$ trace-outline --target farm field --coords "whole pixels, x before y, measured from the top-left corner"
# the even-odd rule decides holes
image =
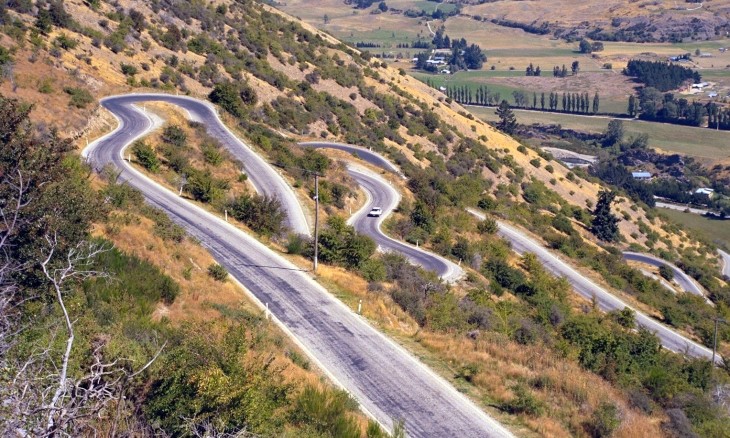
[[[514,71],[505,72],[485,71],[463,71],[450,75],[437,75],[412,71],[413,76],[425,82],[429,80],[437,87],[457,87],[466,86],[472,89],[486,85],[491,92],[500,93],[501,98],[513,103],[512,91],[521,91],[527,94],[528,100],[532,103],[533,93],[537,93],[539,99],[540,94],[552,92],[563,93],[579,93],[588,92],[591,98],[598,91],[600,99],[600,111],[620,114],[626,112],[628,97],[632,92],[634,84],[624,76],[614,74],[610,72],[586,72],[564,78],[555,78],[551,75],[539,77],[526,77],[523,71]]]
[[[650,147],[658,148],[667,152],[685,154],[709,161],[730,160],[730,135],[726,132],[702,128],[696,128],[674,125],[628,120],[624,124],[627,135],[648,133]],[[560,124],[565,128],[594,133],[604,132],[608,124],[609,119],[605,118],[578,116],[574,115],[515,110],[518,122],[522,124],[540,123],[545,124]],[[475,107],[469,107],[469,111],[481,118],[488,121],[498,120],[493,108]]]
[[[444,21],[408,17],[390,12],[372,14],[376,6],[366,10],[358,10],[340,0],[293,0],[280,8],[350,43],[367,42],[381,46],[367,49],[374,54],[387,54],[399,59],[389,60],[424,81],[427,76],[439,87],[445,84],[474,87],[484,85],[511,101],[513,91],[520,90],[530,96],[534,93],[551,92],[588,92],[591,96],[597,91],[601,98],[601,112],[625,113],[628,96],[634,92],[635,83],[620,74],[621,70],[632,57],[661,60],[674,55],[699,51],[712,56],[708,57],[694,57],[689,66],[699,70],[705,80],[715,85],[707,92],[690,97],[702,100],[709,91],[716,91],[724,100],[730,91],[730,51],[720,52],[720,48],[730,46],[730,40],[704,41],[673,44],[667,43],[646,43],[604,42],[604,50],[590,55],[577,52],[577,42],[570,43],[545,35],[537,35],[464,16],[451,17]],[[411,58],[423,49],[401,48],[397,46],[420,40],[431,41],[431,31],[443,25],[451,38],[465,38],[470,43],[478,44],[488,57],[482,70],[457,73],[448,77],[433,76],[412,70]],[[587,6],[557,0],[548,3],[566,6],[567,21],[573,16],[582,21],[582,15],[608,10],[617,13],[616,5],[610,6],[610,2],[589,1]],[[499,1],[483,5],[464,7],[463,13],[472,15],[471,8],[502,8],[541,10],[532,2]],[[391,9],[422,9],[429,12],[439,4],[422,0],[395,0],[386,2]],[[552,67],[566,65],[569,69],[573,61],[580,62],[580,74],[565,78],[552,78]],[[543,75],[539,77],[525,77],[524,70],[531,63],[542,68]],[[716,3],[714,8],[730,5],[730,0],[722,0],[722,4]],[[620,8],[633,11],[637,6],[630,4]],[[439,8],[454,7],[442,3]],[[608,63],[613,69],[603,68]]]
[[[666,209],[660,209],[661,212],[672,220],[683,226],[695,230],[704,235],[704,237],[727,250],[730,250],[730,220],[711,219],[703,216],[691,213],[686,213],[682,211]]]

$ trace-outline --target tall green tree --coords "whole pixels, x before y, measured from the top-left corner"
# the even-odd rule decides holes
[[[616,241],[620,235],[618,225],[619,220],[611,211],[611,205],[616,197],[616,193],[611,191],[601,191],[599,194],[599,199],[593,213],[593,218],[591,226],[591,232],[601,240],[609,242]]]
[[[592,109],[594,114],[597,114],[599,110],[599,106],[600,104],[599,100],[599,96],[598,92],[596,92],[593,99],[593,105],[592,103],[593,108]]]
[[[496,113],[500,120],[497,125],[497,128],[504,132],[508,134],[512,134],[516,131],[517,123],[516,118],[510,106],[506,100],[503,100],[497,109]]]
[[[592,45],[588,40],[584,39],[582,39],[579,44],[579,50],[581,53],[588,54],[592,52]]]
[[[628,103],[627,112],[630,116],[635,117],[638,111],[636,98],[634,95],[630,95]]]
[[[612,119],[609,123],[606,130],[603,135],[602,144],[607,147],[615,145],[620,143],[623,139],[625,134],[625,130],[624,125],[622,120],[616,119]]]

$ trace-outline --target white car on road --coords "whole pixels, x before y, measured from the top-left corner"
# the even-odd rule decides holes
[[[369,217],[380,217],[382,214],[382,208],[378,207],[374,207],[376,208],[372,208],[368,214]]]

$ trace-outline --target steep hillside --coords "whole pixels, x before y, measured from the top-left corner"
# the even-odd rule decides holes
[[[67,16],[54,19],[61,25],[51,26],[45,35],[38,32],[32,15],[7,13],[20,19],[5,32],[18,39],[3,35],[4,44],[16,52],[11,82],[5,81],[2,90],[31,102],[38,102],[36,117],[50,121],[57,119],[66,134],[78,137],[95,107],[94,103],[72,102],[61,117],[55,112],[78,86],[98,98],[118,92],[150,89],[206,96],[215,82],[244,80],[255,91],[256,102],[246,115],[257,125],[266,125],[299,139],[330,138],[402,154],[419,167],[428,167],[434,160],[458,159],[457,146],[464,137],[482,141],[494,160],[507,163],[503,166],[479,166],[479,172],[497,188],[501,183],[515,185],[518,193],[533,178],[549,187],[568,203],[580,208],[595,206],[600,186],[577,178],[567,179],[568,170],[553,162],[554,172],[528,164],[539,156],[535,151],[517,152],[519,144],[480,121],[474,121],[460,105],[444,102],[444,95],[397,71],[363,59],[358,53],[315,30],[305,51],[297,43],[303,39],[304,24],[289,25],[277,10],[234,2],[229,8],[214,10],[192,3],[138,2],[120,3],[117,9],[103,2],[94,10],[81,1],[65,2]],[[647,229],[670,241],[657,244],[662,248],[679,242],[648,219],[641,209],[635,210],[626,205],[620,211],[628,216],[619,224],[627,243],[645,243]],[[281,38],[269,41],[247,30],[258,26],[275,27]],[[437,115],[427,120],[431,125],[423,123],[423,116]],[[415,159],[413,149],[420,151]]]
[[[729,314],[730,290],[719,278],[714,250],[621,195],[613,206],[621,236],[611,243],[598,240],[590,230],[602,185],[498,131],[430,87],[272,8],[249,0],[212,2],[159,0],[108,1],[3,2],[0,12],[3,72],[0,94],[35,104],[32,116],[39,126],[57,126],[80,147],[116,124],[97,102],[106,95],[139,91],[177,93],[210,99],[220,107],[224,121],[283,171],[306,207],[313,211],[311,171],[324,173],[321,201],[329,216],[344,216],[362,200],[336,159],[346,157],[302,150],[293,141],[323,139],[360,145],[387,154],[409,177],[402,187],[405,200],[387,226],[392,234],[464,263],[468,277],[450,288],[396,258],[381,256],[347,267],[356,280],[342,281],[343,272],[323,274],[323,280],[335,283],[346,297],[361,295],[380,304],[374,312],[387,328],[407,327],[400,332],[440,360],[452,380],[466,384],[483,403],[531,432],[548,436],[588,435],[605,420],[612,431],[625,413],[622,436],[656,435],[659,422],[688,423],[703,431],[721,430],[726,418],[715,411],[707,389],[725,378],[709,379],[705,364],[660,351],[652,334],[631,331],[633,314],[604,315],[569,294],[569,285],[544,273],[531,257],[516,258],[505,243],[494,236],[493,222],[478,224],[463,209],[478,206],[495,218],[505,219],[582,266],[586,272],[644,310],[704,344],[711,345],[713,316]],[[149,109],[165,114],[181,141],[178,145],[164,133],[147,137],[139,155],[150,159],[149,174],[173,187],[182,178],[198,177],[209,190],[201,197],[187,191],[188,196],[221,213],[227,202],[251,192],[246,180],[195,124],[186,123],[176,111],[158,106]],[[620,249],[652,250],[671,260],[681,259],[703,283],[718,306],[714,309],[697,298],[673,295],[621,261]],[[558,368],[547,363],[533,364],[518,353],[523,348],[537,358],[549,349],[564,370],[581,370],[581,389],[555,377]],[[112,240],[120,238],[124,248],[154,258],[152,251],[122,225],[105,234]],[[270,244],[293,255],[306,254],[307,242],[250,227],[261,235],[274,234]],[[726,351],[730,329],[720,329],[720,351]],[[184,311],[181,307],[158,310],[159,317]],[[691,418],[668,415],[670,409],[685,409]],[[701,405],[713,415],[696,415],[693,403]],[[587,393],[596,386],[611,403]],[[469,347],[475,350],[461,363],[453,363]],[[514,370],[500,374],[493,370],[509,363]],[[502,354],[494,346],[509,342],[509,352]],[[545,410],[543,403],[561,406]],[[676,380],[665,369],[676,371]]]

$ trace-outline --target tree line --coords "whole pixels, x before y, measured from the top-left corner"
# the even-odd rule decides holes
[[[535,66],[531,62],[525,70],[525,76],[542,76],[541,66]],[[554,66],[553,71],[553,77],[557,77],[562,78],[567,77],[569,71],[564,63],[562,67],[558,66]],[[579,61],[574,61],[571,65],[570,71],[571,75],[577,75],[580,70],[580,65]]]
[[[592,98],[587,92],[581,93],[562,93],[552,92],[532,93],[531,97],[527,93],[515,90],[512,94],[515,108],[582,114],[597,114],[600,109],[600,97],[597,91]],[[454,86],[446,85],[444,92],[448,97],[461,104],[489,106],[497,106],[502,100],[501,92],[494,92],[487,86],[470,87],[466,85]],[[433,88],[438,88],[435,82],[427,79],[426,84]]]
[[[686,67],[666,62],[635,60],[630,60],[623,72],[627,76],[634,77],[647,87],[655,88],[663,92],[679,88],[686,81],[700,82],[701,76],[698,72]]]
[[[355,44],[356,48],[380,48],[381,46],[380,44],[371,42],[364,42],[360,41],[362,42],[356,42]]]
[[[638,97],[630,96],[628,101],[627,112],[630,116],[644,120],[700,127],[707,123],[708,128],[723,130],[730,130],[730,109],[722,107],[714,102],[703,103],[695,101],[691,102],[685,98],[678,98],[672,93],[663,93],[654,87],[645,87],[640,90]]]

